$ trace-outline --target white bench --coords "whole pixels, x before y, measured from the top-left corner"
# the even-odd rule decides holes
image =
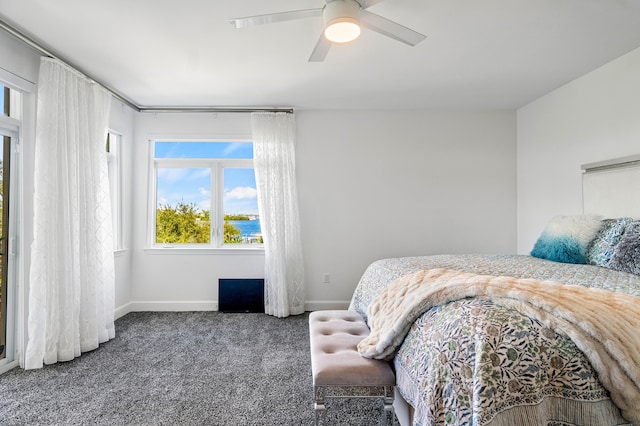
[[[362,317],[357,312],[344,310],[313,311],[309,317],[311,360],[315,401],[315,422],[324,424],[326,420],[326,407],[325,402],[327,398],[345,398],[362,397],[382,399],[384,406],[382,424],[387,424],[388,417],[395,423],[393,407],[395,376],[389,363],[385,361],[365,358],[360,355],[356,345],[369,334],[369,329]],[[357,393],[352,396],[347,393]]]

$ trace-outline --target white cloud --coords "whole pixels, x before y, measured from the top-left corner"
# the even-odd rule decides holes
[[[210,169],[206,168],[180,168],[160,167],[158,170],[158,182],[162,182],[162,184],[171,184],[181,182],[196,181],[210,178]]]
[[[236,187],[229,191],[225,194],[225,198],[230,199],[253,199],[257,198],[257,189],[250,187]]]

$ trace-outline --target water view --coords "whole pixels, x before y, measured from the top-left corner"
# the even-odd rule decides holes
[[[259,219],[252,220],[229,220],[228,222],[232,225],[239,230],[242,236],[243,243],[261,243],[261,228]]]

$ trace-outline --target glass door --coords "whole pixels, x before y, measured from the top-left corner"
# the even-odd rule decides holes
[[[10,176],[16,172],[11,170],[11,160],[16,149],[15,144],[18,140],[19,128],[19,122],[16,110],[20,101],[19,92],[0,84],[0,104],[2,108],[0,116],[0,136],[2,143],[0,147],[0,374],[15,358],[15,302],[16,298],[14,280],[14,265],[15,253],[10,252],[11,241],[15,239],[13,232],[15,218],[11,217],[9,213],[11,207],[10,198]]]
[[[0,241],[0,374],[5,372],[17,366],[19,362],[19,356],[18,347],[24,345],[22,339],[24,335],[23,322],[19,319],[20,307],[24,305],[23,297],[18,291],[18,264],[19,258],[17,241],[18,237],[17,231],[21,226],[19,210],[20,191],[20,176],[19,172],[20,158],[20,146],[21,124],[23,104],[23,92],[19,89],[11,88],[0,82]],[[23,81],[5,73],[0,68],[0,77],[17,80],[13,84],[22,85]],[[35,108],[34,104],[29,108]]]

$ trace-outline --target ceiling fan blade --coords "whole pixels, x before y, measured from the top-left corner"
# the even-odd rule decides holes
[[[370,7],[383,1],[385,0],[356,0],[357,3],[359,3],[362,9],[366,9]]]
[[[303,10],[300,10],[276,13],[260,15],[233,19],[229,22],[237,28],[241,28],[258,25],[267,24],[285,21],[303,19],[315,17],[322,17],[323,13],[323,9],[307,9]]]
[[[324,60],[327,55],[332,43],[325,38],[323,34],[321,34],[307,62],[320,62],[324,61]]]
[[[411,46],[414,46],[425,39],[427,37],[422,34],[382,17],[382,16],[364,10],[360,10],[359,15],[360,21],[362,26]]]

